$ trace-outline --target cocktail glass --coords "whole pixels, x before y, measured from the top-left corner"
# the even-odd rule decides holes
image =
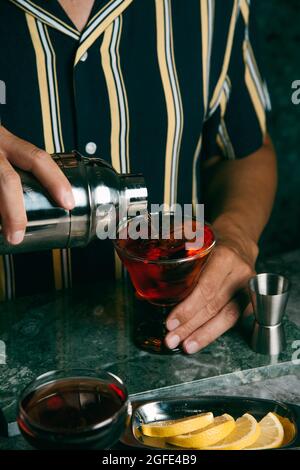
[[[172,308],[187,297],[194,289],[199,279],[200,274],[208,259],[216,242],[214,232],[209,224],[202,225],[203,245],[192,245],[194,240],[181,237],[177,238],[178,234],[182,233],[187,224],[191,224],[194,231],[200,229],[199,222],[193,217],[176,218],[175,214],[167,212],[139,216],[120,224],[118,232],[118,237],[115,241],[115,247],[118,254],[128,271],[138,298],[152,304],[151,310],[144,302],[140,302],[139,311],[148,319],[143,322],[143,328],[138,329],[138,336],[135,341],[141,348],[160,353],[171,353],[163,342],[167,332],[165,324],[168,315]],[[163,231],[152,228],[154,218],[159,218],[161,227],[170,227],[170,239],[163,239]],[[133,223],[135,227],[140,226],[140,237],[136,239],[130,238],[130,228]],[[171,352],[181,351],[180,347]],[[169,222],[164,222],[168,218]]]

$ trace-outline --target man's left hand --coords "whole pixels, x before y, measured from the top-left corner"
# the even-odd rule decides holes
[[[246,288],[248,280],[254,273],[254,267],[258,252],[257,244],[250,240],[242,229],[234,226],[230,223],[216,227],[218,241],[205,267],[193,292],[182,302],[174,308],[168,318],[166,326],[169,331],[165,340],[167,346],[172,350],[182,343],[184,351],[189,354],[193,354],[207,346],[234,325],[249,304],[249,299]]]

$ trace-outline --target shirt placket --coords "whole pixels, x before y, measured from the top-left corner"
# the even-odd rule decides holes
[[[109,2],[93,16],[83,31],[79,41],[78,47],[74,62],[73,79],[75,109],[76,107],[77,133],[79,150],[87,156],[92,156],[99,155],[103,157],[99,141],[100,136],[93,136],[89,135],[88,126],[81,114],[82,105],[89,106],[89,97],[88,90],[89,82],[94,73],[97,73],[94,68],[95,58],[94,54],[99,54],[100,59],[100,40],[104,32],[122,13],[134,0],[114,0]],[[85,100],[83,95],[86,93],[87,97]]]

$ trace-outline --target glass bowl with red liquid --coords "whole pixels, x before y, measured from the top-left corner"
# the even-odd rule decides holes
[[[151,349],[156,352],[162,352],[163,344],[163,336],[167,333],[164,324],[167,316],[171,309],[187,297],[194,289],[199,279],[201,272],[206,264],[216,242],[215,234],[211,226],[206,223],[202,224],[202,241],[200,245],[190,246],[195,240],[184,236],[184,224],[190,223],[192,230],[196,233],[200,223],[197,219],[191,217],[177,218],[171,213],[165,212],[139,216],[120,224],[117,238],[115,242],[115,248],[121,260],[127,269],[138,297],[159,308],[161,316],[155,315],[156,320],[161,319],[160,333],[152,334],[151,338],[145,338],[140,346],[146,349]],[[163,231],[160,231],[160,225],[154,230],[152,229],[153,217],[160,218],[161,225],[164,218],[169,218],[169,238],[162,237]],[[139,227],[140,238],[134,238],[130,236],[130,224],[134,224]],[[179,232],[183,235],[178,237]],[[144,222],[147,216],[147,223]]]
[[[177,226],[172,227],[172,214],[170,224],[170,239],[161,239],[158,233],[157,238],[142,238],[147,236],[141,229],[140,233],[142,237],[134,240],[128,236],[131,222],[137,224],[138,220],[143,220],[145,216],[139,216],[126,222],[126,224],[121,225],[119,231],[119,238],[114,243],[119,256],[129,272],[133,284],[139,296],[153,304],[161,306],[169,306],[176,305],[190,294],[197,283],[201,271],[206,263],[215,243],[215,236],[210,224],[205,224],[203,229],[204,233],[203,245],[193,249],[186,249],[186,244],[194,240],[171,237],[179,231]],[[190,219],[193,228],[196,232],[197,219]],[[169,213],[162,215],[170,217]],[[151,218],[149,218],[149,226],[151,223]],[[151,233],[149,228],[147,234]]]
[[[127,391],[122,381],[116,376],[107,372],[96,372],[91,370],[72,369],[48,372],[40,376],[28,385],[22,393],[19,400],[17,422],[22,435],[34,448],[41,449],[109,449],[117,442],[125,429],[127,424],[129,403]]]

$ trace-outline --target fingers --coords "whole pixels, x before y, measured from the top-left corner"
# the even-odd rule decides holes
[[[11,164],[26,171],[31,171],[56,202],[58,204],[65,209],[70,210],[74,208],[75,202],[71,186],[68,180],[48,153],[21,139],[15,136],[6,130],[1,128],[0,147]]]
[[[219,314],[200,327],[183,342],[183,348],[186,353],[191,354],[195,353],[204,348],[235,325],[244,311],[250,306],[248,291],[243,290],[220,311]]]
[[[236,292],[243,288],[253,272],[250,266],[245,262],[233,251],[222,246],[211,259],[200,277],[198,284],[191,295],[183,302],[172,311],[167,322],[167,327],[170,331],[165,338],[166,345],[172,350],[188,338],[192,333],[217,315],[228,303],[232,299]]]
[[[236,291],[240,289],[252,274],[252,270],[250,266],[241,260],[236,253],[225,247],[220,246],[216,249],[200,277],[198,284],[190,296],[188,297],[171,312],[167,322],[167,327],[169,331],[173,331],[181,325],[187,324],[190,320],[192,323],[199,321],[204,323],[213,316],[217,314],[221,309],[230,299]],[[195,321],[195,312],[201,312],[201,316]]]
[[[27,222],[26,213],[24,205],[23,192],[19,175],[14,170],[6,158],[0,153],[0,206],[2,230],[6,239],[10,244],[15,245],[21,243],[24,237]]]
[[[235,301],[231,301],[223,308],[219,314],[210,320],[197,330],[190,336],[184,341],[183,346],[184,351],[189,354],[193,354],[197,352],[205,347],[215,340],[229,329],[234,326],[238,319],[239,319],[240,313],[239,307]]]
[[[211,256],[200,277],[198,284],[192,293],[171,312],[167,321],[167,328],[172,331],[180,325],[185,323],[194,316],[195,312],[206,306],[207,306],[208,310],[214,310],[216,306],[216,293],[219,293],[225,278],[228,276],[232,269],[232,261],[229,257],[225,263],[222,249],[216,248],[214,253]]]

